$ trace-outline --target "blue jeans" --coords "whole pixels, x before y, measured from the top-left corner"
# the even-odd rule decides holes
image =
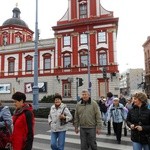
[[[136,142],[133,142],[133,150],[142,150],[143,147],[143,150],[150,150],[150,146],[148,144],[144,144],[146,145]]]
[[[57,132],[51,132],[51,146],[52,150],[64,150],[65,140],[66,135],[66,131],[61,131]]]

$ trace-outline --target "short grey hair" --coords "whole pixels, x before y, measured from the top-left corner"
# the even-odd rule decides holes
[[[81,93],[88,93],[90,96],[90,92],[86,89],[85,89],[81,91],[83,92]]]

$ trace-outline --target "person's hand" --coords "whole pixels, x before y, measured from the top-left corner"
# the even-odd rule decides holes
[[[138,126],[140,125],[136,126],[135,125],[135,129],[139,130],[137,131],[142,131],[143,130],[142,126]]]
[[[63,114],[62,113],[59,117],[59,119],[66,119],[66,116]]]
[[[75,133],[78,134],[79,132],[78,128],[75,128]]]
[[[96,134],[99,135],[100,135],[100,129],[96,129]]]
[[[131,124],[130,127],[132,130],[135,129],[135,125],[133,124]]]

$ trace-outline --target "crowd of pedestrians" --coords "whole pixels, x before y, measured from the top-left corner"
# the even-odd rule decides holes
[[[55,94],[54,99],[54,104],[51,106],[48,117],[48,123],[50,127],[51,131],[50,136],[50,146],[52,150],[65,150],[65,145],[66,133],[68,129],[68,122],[74,118],[74,130],[76,134],[80,133],[80,140],[81,150],[88,150],[89,148],[92,150],[97,150],[96,133],[97,135],[101,134],[102,127],[106,127],[108,136],[112,134],[111,127],[112,126],[114,135],[118,144],[121,144],[122,132],[123,126],[127,126],[131,133],[131,139],[133,146],[133,150],[150,150],[150,104],[148,104],[148,98],[144,92],[138,92],[134,94],[131,98],[125,98],[121,93],[119,97],[114,96],[112,92],[107,92],[107,97],[101,96],[98,102],[92,99],[88,90],[82,90],[80,100],[76,103],[75,114],[71,114],[70,110],[66,107],[68,106],[62,102],[62,96],[58,93]],[[32,105],[26,102],[26,95],[21,92],[17,92],[12,95],[12,99],[14,103],[15,110],[12,115],[8,106],[4,106],[0,100],[0,131],[4,129],[7,124],[11,135],[10,139],[11,141],[11,147],[3,148],[6,150],[32,150],[32,146],[34,138],[34,124],[35,126],[34,115]]]

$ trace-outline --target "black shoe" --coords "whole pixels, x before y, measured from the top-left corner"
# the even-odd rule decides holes
[[[118,141],[118,144],[121,144],[121,141]]]
[[[111,135],[111,133],[107,133],[106,135]]]

